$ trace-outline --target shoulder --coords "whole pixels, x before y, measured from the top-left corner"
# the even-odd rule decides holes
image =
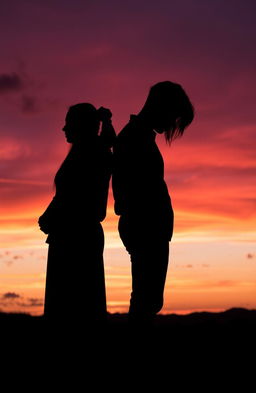
[[[118,147],[120,147],[124,145],[127,146],[132,145],[130,146],[134,146],[138,135],[139,134],[139,130],[136,121],[134,121],[131,117],[131,119],[124,127],[117,136],[115,144]]]
[[[119,142],[130,138],[131,137],[131,133],[133,128],[131,123],[130,122],[126,124],[117,136],[117,141]]]

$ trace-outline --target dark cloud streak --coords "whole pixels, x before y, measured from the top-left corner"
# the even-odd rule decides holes
[[[39,108],[37,100],[35,97],[24,95],[21,100],[21,107],[23,112],[29,114],[33,114],[38,112],[39,110]]]
[[[2,297],[4,299],[15,299],[20,298],[20,295],[13,292],[6,292],[8,293],[4,293]]]
[[[3,93],[19,91],[23,88],[23,82],[21,78],[18,74],[13,72],[14,73],[6,74],[7,73],[0,74],[0,94],[5,94]]]
[[[25,307],[40,307],[44,305],[43,299],[39,298],[31,298],[33,297],[26,298],[14,292],[6,292],[1,296],[0,301],[0,305],[5,306]]]

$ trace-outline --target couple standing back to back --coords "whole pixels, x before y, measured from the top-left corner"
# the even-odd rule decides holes
[[[173,211],[171,201],[164,178],[164,163],[160,152],[155,141],[156,134],[164,134],[166,141],[170,142],[181,136],[194,118],[194,109],[184,89],[178,84],[168,81],[164,81],[152,86],[142,110],[136,115],[131,115],[130,121],[116,137],[111,121],[112,114],[108,109],[101,107],[97,110],[93,105],[86,103],[78,104],[70,107],[67,113],[64,131],[71,148],[55,177],[55,196],[39,220],[40,229],[49,236],[46,241],[49,245],[48,254],[44,313],[46,318],[53,321],[83,319],[87,316],[96,320],[103,320],[107,313],[103,257],[104,243],[104,235],[101,224],[106,215],[108,192],[111,175],[116,214],[120,216],[118,228],[121,239],[131,258],[132,284],[129,313],[132,322],[143,322],[151,320],[162,308],[165,282],[168,265],[169,247],[173,231]]]

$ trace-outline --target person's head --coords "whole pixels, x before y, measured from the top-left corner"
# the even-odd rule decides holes
[[[66,136],[67,142],[72,143],[78,142],[92,137],[98,135],[100,125],[100,121],[98,115],[97,110],[92,104],[86,103],[80,103],[70,107],[67,113],[65,120],[65,124],[63,130]]]
[[[150,90],[144,106],[140,114],[147,118],[154,130],[158,133],[165,133],[165,137],[168,142],[170,142],[178,137],[182,136],[186,127],[193,121],[194,115],[194,109],[185,91],[179,84],[168,81],[160,82],[152,86]]]

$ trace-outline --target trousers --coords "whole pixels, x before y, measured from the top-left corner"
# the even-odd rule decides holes
[[[142,316],[152,316],[159,312],[163,307],[164,295],[164,290],[168,266],[169,254],[169,237],[163,236],[159,232],[152,235],[149,230],[150,227],[141,225],[137,226],[121,215],[118,226],[120,237],[126,249],[130,255],[131,261],[132,283],[132,289],[130,303],[129,314],[136,317]]]

